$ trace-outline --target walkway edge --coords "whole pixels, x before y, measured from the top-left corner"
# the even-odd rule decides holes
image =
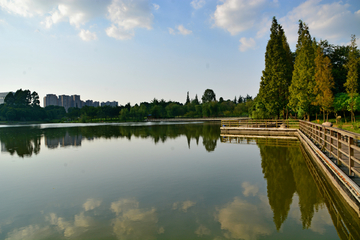
[[[317,163],[317,164],[324,173],[350,206],[353,208],[360,218],[360,206],[359,208],[360,200],[360,188],[340,169],[322,152],[320,150],[305,134],[299,130],[297,131],[299,139],[305,147],[307,151],[313,158]],[[333,178],[334,174],[337,178],[349,192],[353,196],[353,200],[349,195],[343,188],[336,179]],[[357,203],[353,201],[356,199]]]

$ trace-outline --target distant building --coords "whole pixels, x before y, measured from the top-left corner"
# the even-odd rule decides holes
[[[44,107],[52,105],[57,106],[59,105],[59,101],[58,97],[54,94],[47,94],[43,99],[43,103]]]
[[[73,105],[72,107],[81,108],[82,106],[81,100],[80,99],[80,95],[72,95]]]
[[[91,100],[86,100],[85,105],[91,107],[93,106],[93,101]]]
[[[106,101],[108,102],[101,102],[101,107],[106,106],[117,107],[118,106],[118,102],[114,101],[112,102]]]
[[[44,107],[52,105],[57,106],[63,106],[67,112],[70,107],[74,107],[81,108],[85,106],[98,107],[100,106],[100,102],[91,100],[86,100],[85,102],[80,99],[80,95],[70,95],[72,96],[66,95],[59,95],[58,97],[54,94],[47,94],[43,99],[43,101]],[[101,106],[107,106],[116,107],[118,106],[118,102],[114,101],[112,102],[106,101],[108,102],[103,102],[102,101]],[[0,105],[1,103],[1,92],[0,94]]]
[[[0,95],[0,104],[3,104],[4,102],[5,97],[6,97],[9,92],[1,92]]]

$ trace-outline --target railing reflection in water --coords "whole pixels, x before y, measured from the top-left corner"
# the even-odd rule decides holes
[[[301,150],[305,160],[305,162],[314,180],[319,191],[324,199],[324,200],[340,239],[360,239],[360,219],[350,206],[345,202],[343,198],[336,193],[328,182],[324,175],[320,171],[313,161],[306,152],[304,148],[300,145]]]
[[[356,213],[336,191],[321,172],[314,162],[309,156],[297,138],[291,138],[262,137],[250,138],[245,136],[227,135],[221,135],[221,142],[232,144],[247,144],[259,146],[262,159],[262,166],[264,177],[267,181],[268,194],[269,202],[274,214],[274,223],[278,231],[286,219],[288,214],[294,193],[297,192],[300,202],[301,218],[305,229],[311,227],[311,222],[315,212],[325,204],[330,215],[339,237],[344,240],[356,239],[360,239],[360,219]],[[286,158],[281,157],[280,151],[285,152]]]

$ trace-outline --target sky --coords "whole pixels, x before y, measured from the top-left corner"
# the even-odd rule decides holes
[[[79,94],[82,100],[107,101],[118,101],[120,105],[150,102],[155,98],[185,103],[187,92],[192,100],[196,93],[200,99],[206,89],[213,89],[217,98],[231,99],[248,94],[254,97],[257,95],[261,76],[264,69],[264,56],[270,33],[271,22],[274,15],[283,27],[291,49],[295,51],[299,18],[308,25],[311,36],[336,45],[348,45],[352,34],[360,37],[360,0],[333,1],[329,0],[309,0],[305,1],[293,0],[199,0],[0,0],[0,92],[15,91],[20,88],[38,92],[41,100],[46,94],[67,95]]]

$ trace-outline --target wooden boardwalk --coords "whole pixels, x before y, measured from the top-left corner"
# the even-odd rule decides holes
[[[290,130],[292,130],[293,135],[297,137],[312,155],[324,171],[329,176],[333,183],[346,200],[360,216],[360,134],[354,133],[331,127],[327,127],[322,125],[300,120],[295,123],[292,119],[290,124],[284,120],[243,120],[229,121],[221,121],[221,134],[230,135],[249,135],[256,132],[255,135],[269,138],[269,136],[290,136]],[[229,136],[225,141],[242,141]],[[296,130],[296,124],[298,127]]]

